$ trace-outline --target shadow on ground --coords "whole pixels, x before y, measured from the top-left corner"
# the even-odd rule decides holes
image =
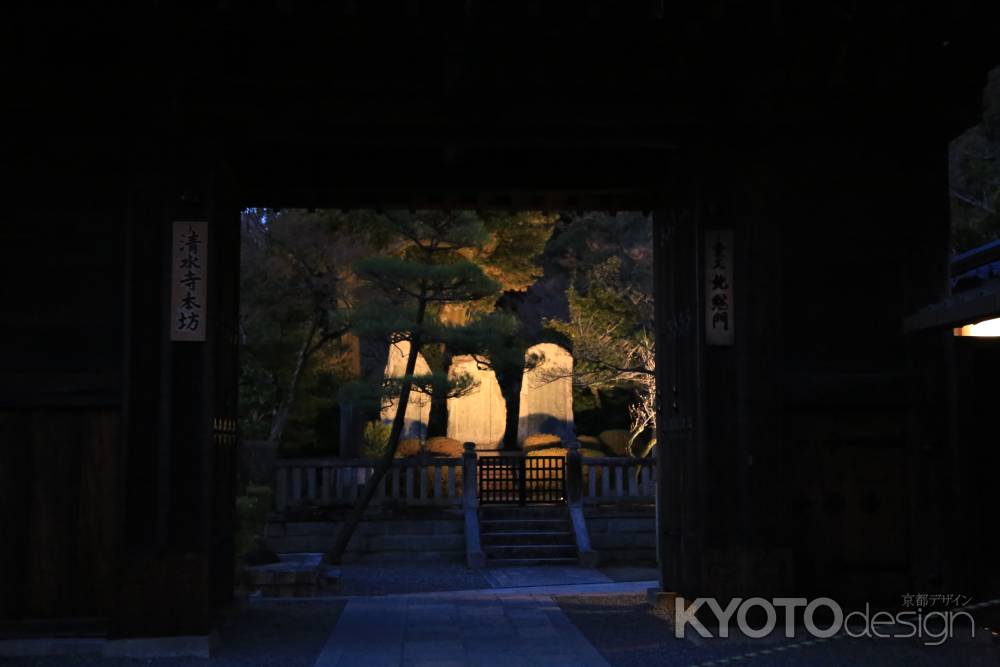
[[[974,640],[959,638],[938,646],[925,646],[917,639],[855,639],[842,636],[826,640],[813,641],[799,628],[795,638],[786,638],[780,633],[758,640],[741,637],[690,640],[675,638],[672,624],[664,612],[647,603],[644,594],[561,595],[552,597],[569,619],[600,652],[612,667],[689,666],[738,663],[774,667],[809,665],[813,667],[852,665],[861,667],[902,666],[939,667],[952,666],[985,667],[1000,664],[1000,646],[984,636]]]

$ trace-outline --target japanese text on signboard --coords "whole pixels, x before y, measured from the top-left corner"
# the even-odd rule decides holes
[[[204,341],[207,315],[206,305],[207,251],[207,225],[203,222],[175,222],[172,235],[173,249],[172,257],[171,320],[171,341]]]
[[[706,341],[708,345],[732,345],[734,341],[733,261],[733,234],[731,230],[712,230],[705,233],[705,278],[706,286],[705,319]]]

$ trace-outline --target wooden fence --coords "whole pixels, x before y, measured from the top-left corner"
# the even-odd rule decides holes
[[[656,460],[652,458],[637,459],[625,457],[603,457],[599,458],[581,457],[580,461],[582,468],[582,501],[587,504],[599,504],[621,502],[653,502],[655,497],[656,472],[655,470]]]
[[[308,506],[346,506],[354,503],[374,471],[377,461],[365,459],[315,458],[279,460],[275,462],[275,506],[280,513],[290,508]],[[395,460],[392,467],[380,484],[372,503],[414,506],[463,507],[463,488],[475,488],[476,472],[476,455],[470,448],[462,458],[440,458],[425,456]],[[589,504],[636,502],[653,502],[655,495],[655,458],[635,459],[624,457],[586,458],[576,454],[567,457],[567,476],[580,481],[569,500]],[[465,475],[471,476],[473,486],[462,485]]]
[[[376,460],[320,458],[316,459],[289,459],[276,462],[275,499],[277,511],[307,505],[351,505],[359,496],[362,489],[374,472]],[[418,458],[397,459],[382,481],[373,500],[376,504],[393,503],[415,506],[420,505],[449,507],[462,505],[462,458]]]

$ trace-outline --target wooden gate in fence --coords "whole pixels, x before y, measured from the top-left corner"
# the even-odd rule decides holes
[[[556,503],[565,501],[565,458],[561,456],[541,456],[535,457],[512,455],[479,457],[477,462],[479,503],[484,504],[503,504]]]

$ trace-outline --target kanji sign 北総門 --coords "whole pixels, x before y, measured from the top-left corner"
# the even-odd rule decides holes
[[[710,345],[733,345],[734,341],[733,261],[733,234],[731,230],[708,230],[705,235],[705,282],[706,286],[705,319],[706,343]]]

